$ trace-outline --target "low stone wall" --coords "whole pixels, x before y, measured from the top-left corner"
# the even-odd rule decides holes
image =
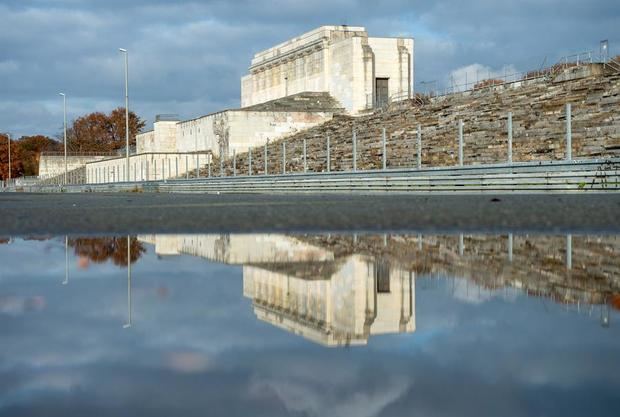
[[[55,154],[53,155],[42,153],[39,160],[39,179],[50,179],[57,176],[64,176],[65,168],[64,155]],[[88,156],[84,155],[71,155],[67,157],[67,171],[71,171],[84,166],[88,163],[110,157],[111,156],[97,155],[92,155]]]
[[[129,168],[129,179],[126,175],[126,157],[113,158],[86,164],[86,183],[90,184],[111,183],[128,181],[145,181],[162,180],[186,176],[189,170],[194,177],[197,167],[205,167],[211,158],[209,154],[183,153],[145,153],[136,155],[130,155]]]

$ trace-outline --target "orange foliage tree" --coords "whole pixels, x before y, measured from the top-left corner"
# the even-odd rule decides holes
[[[96,112],[85,115],[75,119],[67,131],[68,145],[68,149],[73,152],[112,152],[121,149],[125,147],[125,108],[118,108],[107,114],[100,112]],[[135,146],[135,138],[137,133],[145,126],[145,122],[134,113],[129,111],[129,126],[130,146]]]
[[[38,175],[38,167],[40,155],[42,151],[59,151],[63,146],[58,142],[48,137],[40,135],[34,136],[26,136],[22,137],[18,140],[11,140],[11,177]],[[9,170],[8,167],[8,139],[7,135],[0,134],[0,179],[8,179]]]
[[[103,263],[111,259],[115,265],[122,266],[127,266],[127,237],[106,237],[102,238],[81,238],[69,239],[69,245],[74,248],[75,255],[83,256],[96,263]],[[137,240],[134,236],[130,241],[131,263],[136,262],[146,250],[142,243]]]

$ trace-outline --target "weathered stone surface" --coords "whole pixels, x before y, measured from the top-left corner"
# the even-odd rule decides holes
[[[572,106],[573,158],[610,157],[620,156],[620,74],[602,74],[561,82],[551,82],[541,79],[510,87],[504,86],[435,98],[423,107],[412,101],[395,109],[357,118],[340,115],[321,125],[270,143],[268,147],[269,173],[282,173],[282,143],[286,143],[286,172],[303,172],[303,140],[307,142],[308,171],[326,171],[326,137],[330,135],[332,171],[352,170],[352,130],[357,131],[357,169],[376,169],[382,167],[382,128],[387,130],[387,167],[411,167],[416,165],[416,135],[418,123],[422,126],[422,166],[448,166],[458,163],[458,118],[464,121],[464,164],[483,164],[504,162],[507,158],[507,112],[513,112],[513,158],[514,162],[544,160],[557,160],[565,158],[565,104],[570,102]],[[264,173],[264,146],[252,149],[252,174]],[[237,174],[247,173],[248,162],[247,153],[237,155]],[[227,160],[224,165],[228,176],[232,173],[232,160]]]
[[[364,27],[343,26],[323,26],[254,55],[247,75],[241,79],[241,106],[250,106],[307,91],[327,93],[338,100],[350,114],[355,114],[372,108],[389,97],[395,96],[407,98],[411,96],[411,87],[413,83],[413,54],[414,40],[410,38],[381,38],[369,37]],[[377,89],[377,82],[381,83]]]

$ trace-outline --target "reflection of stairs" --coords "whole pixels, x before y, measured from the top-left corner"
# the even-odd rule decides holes
[[[613,58],[610,58],[606,63],[605,61],[605,66],[610,69],[614,72],[620,72],[620,62]]]

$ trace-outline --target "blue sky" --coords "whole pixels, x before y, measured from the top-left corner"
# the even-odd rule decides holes
[[[372,36],[410,36],[416,39],[416,82],[436,80],[447,83],[452,75],[459,81],[468,72],[471,81],[476,74],[502,74],[506,71],[524,71],[555,62],[564,55],[587,50],[598,50],[599,40],[608,39],[612,53],[620,54],[620,3],[612,0],[531,0],[513,1],[473,0],[469,1],[391,0],[376,2],[353,0],[286,1],[160,0],[0,0],[0,131],[10,131],[16,136],[41,133],[56,136],[62,128],[62,103],[58,91],[67,93],[69,119],[94,111],[108,111],[124,104],[123,63],[118,47],[128,48],[130,55],[130,107],[150,123],[157,113],[177,113],[184,119],[239,105],[240,77],[245,73],[253,53],[324,24],[364,25]]]

